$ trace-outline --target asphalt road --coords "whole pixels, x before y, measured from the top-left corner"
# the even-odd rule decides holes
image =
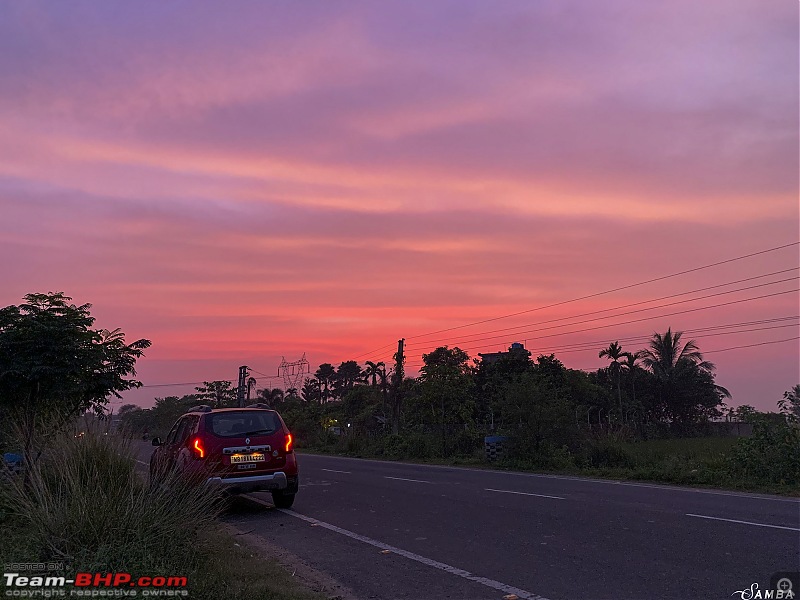
[[[800,502],[796,499],[635,483],[397,463],[300,454],[301,487],[292,511],[272,509],[269,494],[254,494],[250,505],[239,505],[224,516],[241,529],[261,535],[342,582],[360,598],[401,599],[439,598],[498,599],[513,593],[520,598],[573,599],[731,598],[736,591],[768,586],[773,572],[800,570]]]

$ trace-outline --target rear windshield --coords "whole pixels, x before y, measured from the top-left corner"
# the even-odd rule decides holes
[[[282,428],[281,423],[275,412],[264,410],[262,411],[249,411],[216,413],[207,416],[207,426],[215,435],[223,437],[239,437],[247,435],[266,435],[274,433]]]

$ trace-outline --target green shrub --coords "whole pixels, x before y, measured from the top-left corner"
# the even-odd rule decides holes
[[[152,490],[136,471],[127,443],[115,436],[90,431],[79,438],[69,435],[62,435],[28,472],[25,479],[15,479],[6,491],[13,515],[31,540],[37,555],[25,558],[33,561],[57,559],[80,565],[84,569],[111,571],[134,570],[162,572],[180,567],[187,568],[194,559],[196,532],[210,523],[215,517],[215,497],[208,489],[189,485],[174,477],[165,488]],[[165,548],[182,548],[172,557]]]
[[[759,418],[754,424],[753,435],[749,438],[740,439],[733,449],[727,462],[728,473],[733,477],[749,481],[792,486],[800,484],[800,428],[786,422],[777,422]]]

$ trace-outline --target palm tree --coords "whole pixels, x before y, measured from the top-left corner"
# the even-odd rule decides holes
[[[636,371],[641,368],[635,362],[640,359],[640,352],[635,353],[625,352],[624,355],[625,360],[620,365],[620,369],[623,373],[627,373],[630,379],[632,390],[632,400],[635,407],[636,405],[635,385],[636,375]]]
[[[263,389],[258,391],[258,397],[264,401],[270,407],[274,408],[284,400],[284,392],[279,388],[274,388],[272,389]]]
[[[705,361],[695,341],[691,340],[681,346],[681,339],[683,332],[672,333],[669,327],[667,331],[663,336],[655,332],[649,343],[649,348],[641,351],[640,356],[644,365],[660,378],[664,380],[669,380],[681,362],[686,361],[694,364],[702,369],[712,371],[715,367],[712,363]]]
[[[385,367],[385,363],[382,361],[376,363],[371,361],[365,361],[366,367],[364,370],[364,374],[367,379],[371,378],[371,384],[374,389],[377,385],[377,378],[379,374],[381,367]]]
[[[382,394],[383,404],[383,415],[386,416],[386,403],[388,394],[390,387],[390,381],[391,369],[387,370],[386,366],[382,363],[378,363],[377,374],[380,380],[379,387]]]
[[[688,406],[678,406],[682,388],[697,382],[699,378],[705,381],[701,385],[715,394],[718,399],[731,396],[728,390],[713,383],[714,364],[705,360],[694,339],[681,344],[682,332],[672,332],[670,327],[665,334],[654,333],[649,343],[649,347],[640,353],[642,364],[653,372],[659,383],[659,393],[662,404],[672,415],[675,420],[686,419],[691,412]]]
[[[330,397],[330,393],[329,391],[330,385],[336,374],[336,371],[332,364],[328,363],[322,363],[315,373],[315,377],[323,386],[323,392],[321,400],[324,404]]]
[[[598,356],[601,358],[608,357],[612,362],[609,366],[609,370],[616,375],[618,396],[621,417],[621,421],[624,414],[621,396],[620,377],[620,364],[619,360],[626,356],[617,340],[609,345],[609,347],[600,351]]]

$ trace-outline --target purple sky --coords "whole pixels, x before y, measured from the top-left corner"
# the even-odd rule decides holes
[[[313,366],[356,357],[389,360],[393,350],[369,351],[408,337],[411,368],[438,338],[476,352],[496,350],[519,338],[535,351],[551,349],[571,368],[598,368],[597,348],[562,353],[568,344],[647,336],[670,327],[686,330],[799,315],[796,291],[758,300],[750,297],[797,289],[798,246],[629,290],[427,338],[412,336],[598,292],[798,240],[798,3],[793,1],[625,2],[459,2],[170,3],[144,2],[4,3],[0,14],[0,304],[18,303],[27,292],[59,290],[93,306],[100,326],[123,328],[131,339],[148,336],[154,343],[138,373],[148,385],[235,377],[240,363],[273,375],[283,355],[292,361],[305,351]],[[718,366],[718,382],[734,392],[733,403],[773,410],[783,391],[800,381],[798,342],[793,341],[707,354]],[[596,324],[648,317],[646,321],[569,334],[580,326],[543,330],[545,320],[579,321],[577,315],[785,270],[795,270],[694,295],[706,295],[754,285],[768,285]],[[772,323],[773,328],[697,338],[707,351],[797,337],[797,320]],[[142,388],[128,398],[148,405],[154,396],[191,391],[191,387]],[[744,302],[670,317],[661,314],[735,300]],[[476,333],[529,325],[479,344]]]

